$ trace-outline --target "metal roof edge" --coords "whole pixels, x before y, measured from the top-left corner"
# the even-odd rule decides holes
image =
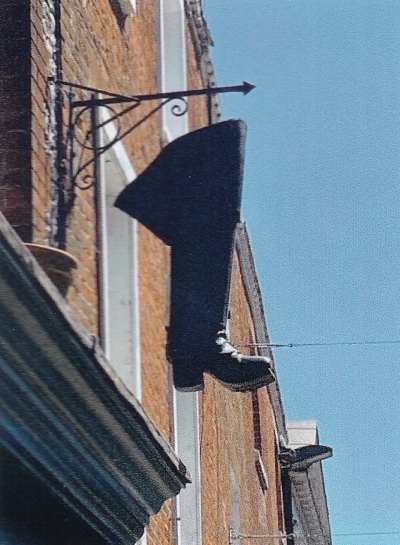
[[[250,241],[245,222],[238,223],[236,234],[236,251],[246,294],[254,322],[256,342],[261,343],[269,343],[270,341],[268,333],[261,291],[258,279]],[[276,377],[276,381],[268,385],[279,435],[287,441],[287,437],[284,411],[278,379]],[[258,350],[260,354],[269,357],[274,363],[273,353],[271,347],[260,347]]]
[[[0,305],[2,316],[0,323],[0,370],[2,374],[0,419],[3,444],[28,467],[46,482],[48,486],[111,543],[120,544],[130,543],[133,537],[139,538],[151,515],[159,510],[165,500],[178,494],[189,480],[187,470],[168,443],[161,435],[136,399],[117,376],[98,345],[73,315],[71,309],[2,215],[0,213]]]
[[[209,50],[210,46],[214,45],[213,41],[204,16],[201,0],[185,0],[185,8],[187,21],[191,34],[204,85],[207,87],[216,87],[216,79],[213,65]],[[212,97],[213,118],[213,122],[220,120],[222,116],[219,98],[217,94]]]
[[[307,470],[299,471],[290,471],[289,474],[293,489],[293,497],[304,531],[307,545],[331,545],[331,533],[328,508],[321,462],[316,462],[310,466]]]

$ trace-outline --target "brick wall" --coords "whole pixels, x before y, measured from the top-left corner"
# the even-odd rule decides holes
[[[57,222],[66,224],[66,235],[59,244],[78,259],[80,268],[77,280],[69,295],[69,301],[83,323],[93,334],[98,333],[97,266],[95,200],[95,186],[85,190],[71,188],[71,172],[69,172],[71,153],[68,143],[69,87],[64,87],[61,95],[64,136],[61,149],[55,149],[58,143],[48,141],[55,138],[52,122],[48,115],[58,87],[47,81],[49,76],[60,75],[66,81],[125,94],[157,92],[157,30],[155,6],[140,4],[137,14],[123,22],[116,4],[108,1],[72,1],[62,4],[59,44],[50,44],[49,34],[51,30],[51,17],[57,6],[57,0],[35,0],[32,4],[32,150],[34,240],[39,243],[52,242],[52,236],[57,244]],[[131,136],[124,139],[124,143],[135,167],[140,172],[160,151],[159,122],[156,115],[138,127]],[[146,116],[154,105],[148,103],[122,117],[120,123],[122,134]],[[81,142],[88,143],[89,113],[80,113],[76,128],[76,137]],[[74,163],[75,172],[92,159],[92,153],[76,144]],[[93,178],[93,165],[89,164],[76,178],[76,185],[83,186]],[[56,187],[54,181],[64,166],[65,170],[61,189]],[[75,99],[89,99],[91,94],[72,90]],[[117,104],[113,110],[119,114],[123,107]],[[46,27],[46,14],[50,22]],[[57,58],[57,45],[61,54]],[[56,69],[51,65],[58,62]]]
[[[96,221],[96,186],[80,190],[71,185],[71,148],[68,142],[70,89],[57,87],[49,78],[60,76],[66,81],[125,94],[154,93],[158,88],[158,28],[156,2],[138,1],[137,14],[124,20],[115,0],[70,0],[61,4],[61,26],[54,27],[54,15],[57,11],[57,0],[32,0],[29,26],[22,37],[19,51],[25,51],[21,66],[22,80],[14,79],[12,61],[19,53],[7,49],[5,41],[1,42],[0,59],[6,76],[0,89],[0,97],[8,109],[8,117],[3,106],[0,113],[0,147],[8,152],[6,137],[14,154],[3,153],[0,167],[0,201],[10,220],[23,236],[38,243],[51,243],[63,247],[78,259],[79,269],[76,281],[68,296],[68,302],[78,317],[91,333],[98,334],[98,237]],[[228,544],[232,515],[232,498],[235,486],[239,489],[241,528],[243,533],[277,533],[281,528],[279,469],[277,465],[277,441],[273,412],[266,387],[255,395],[231,393],[208,376],[205,389],[201,396],[201,436],[203,531],[205,545]],[[140,225],[138,242],[143,405],[159,431],[172,442],[171,395],[170,370],[165,357],[166,327],[168,319],[169,249],[147,229]],[[136,129],[122,141],[138,174],[154,159],[161,149],[160,119],[157,114],[140,123],[156,104],[145,103],[120,118],[121,134],[136,125]],[[237,262],[235,262],[231,303],[231,337],[236,344],[246,346],[255,340],[251,316]],[[166,545],[173,540],[174,501],[168,501],[152,519],[148,532],[148,545]],[[204,87],[191,35],[187,28],[188,88]],[[189,122],[191,131],[208,123],[207,102],[204,97],[189,98]],[[268,473],[269,489],[263,493],[255,466],[254,451],[257,440]],[[83,143],[88,139],[89,119],[87,112],[81,114],[76,124],[76,136]],[[74,172],[92,159],[91,151],[75,146]],[[79,172],[75,181],[80,187],[93,178],[93,165],[89,164]],[[89,93],[72,90],[75,99],[89,98]],[[57,128],[63,127],[63,138],[56,140]],[[5,5],[0,5],[0,15],[7,17]],[[13,0],[14,10],[18,3],[26,7],[26,1]],[[113,111],[120,114],[124,106],[114,105]],[[50,39],[54,29],[59,34],[55,42]],[[22,128],[16,135],[9,131],[15,126]],[[20,13],[27,25],[27,13],[22,9]],[[65,231],[56,226],[64,223]]]
[[[89,93],[64,87],[58,98],[62,99],[61,118],[63,126],[62,147],[54,141],[57,119],[48,118],[59,90],[48,78],[57,74],[65,81],[130,95],[157,92],[158,64],[158,34],[156,3],[138,2],[138,12],[124,21],[116,3],[105,0],[90,1],[72,0],[62,3],[59,44],[49,42],[53,14],[57,7],[56,0],[33,0],[32,5],[32,145],[33,239],[39,243],[53,242],[63,247],[78,259],[79,269],[76,280],[68,295],[68,301],[77,316],[92,334],[98,334],[98,286],[97,282],[98,238],[96,220],[96,186],[84,190],[71,187],[71,148],[68,141],[69,107],[69,91],[75,100],[91,98]],[[165,358],[168,288],[169,250],[143,226],[139,226],[139,286],[140,290],[142,374],[143,405],[159,430],[167,439],[171,439],[170,404],[169,369]],[[160,122],[157,114],[141,124],[141,120],[157,105],[149,102],[120,117],[120,130],[122,134],[137,124],[135,130],[122,141],[138,174],[154,159],[161,149]],[[148,533],[149,545],[168,543],[170,539],[173,502],[167,502],[159,514],[153,517]],[[89,113],[84,111],[76,122],[76,136],[79,141],[88,143]],[[74,167],[76,171],[92,159],[92,152],[75,145]],[[90,164],[77,175],[76,184],[83,187],[93,176],[93,165]],[[65,214],[65,237],[61,244],[56,222],[61,223]],[[58,188],[55,182],[61,168],[65,168],[65,174]],[[119,113],[126,107],[116,104],[111,112]]]

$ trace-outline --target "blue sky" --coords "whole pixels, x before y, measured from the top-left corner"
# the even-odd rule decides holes
[[[243,216],[248,226],[263,294],[271,340],[277,343],[333,343],[400,340],[400,36],[400,2],[388,0],[204,0],[205,13],[215,45],[211,52],[219,85],[234,85],[246,79],[258,87],[248,95],[223,95],[222,102],[224,118],[243,118],[248,126]],[[400,344],[280,348],[274,351],[287,419],[317,419],[322,443],[334,447],[334,457],[324,463],[324,468],[334,545],[384,545],[397,542],[400,536],[340,536],[334,534],[400,531],[399,433],[400,409],[399,374]]]

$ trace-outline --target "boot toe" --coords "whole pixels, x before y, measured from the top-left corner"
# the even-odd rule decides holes
[[[205,370],[231,391],[238,392],[252,391],[269,384],[275,380],[274,374],[271,368],[271,359],[260,356],[246,356],[237,353],[232,354],[220,354],[216,360]]]

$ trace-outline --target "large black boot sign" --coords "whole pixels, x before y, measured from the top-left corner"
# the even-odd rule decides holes
[[[229,343],[225,333],[227,320],[230,282],[235,239],[235,230],[240,217],[240,209],[244,159],[245,123],[239,120],[229,120],[191,132],[171,142],[136,180],[127,186],[119,196],[115,205],[142,223],[171,247],[171,293],[167,356],[173,367],[174,386],[181,391],[195,391],[204,388],[203,373],[209,373],[233,391],[254,390],[275,380],[269,358],[258,356],[247,356],[240,353]]]

